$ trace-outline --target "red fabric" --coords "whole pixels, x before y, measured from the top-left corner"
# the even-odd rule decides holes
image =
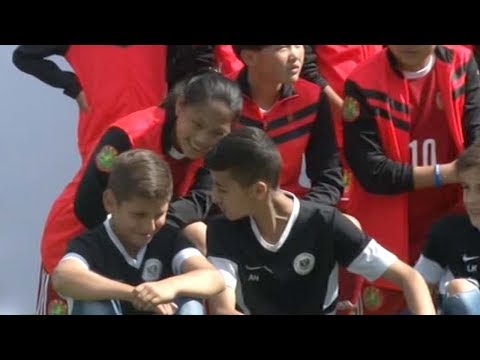
[[[239,59],[237,57],[233,50],[232,45],[215,45],[214,51],[217,64],[222,74],[231,79],[235,79],[240,71],[244,66],[243,62]]]
[[[87,161],[87,156],[103,133],[114,121],[135,111],[160,103],[166,94],[166,58],[167,50],[165,45],[133,45],[124,47],[112,45],[71,45],[65,56],[67,60],[72,67],[80,82],[90,107],[90,112],[80,112],[77,131],[78,143],[82,161]]]
[[[176,160],[164,154],[161,140],[161,136],[165,120],[165,111],[155,106],[128,115],[112,125],[123,130],[129,136],[132,149],[139,148],[149,149],[163,156],[171,168],[174,185],[174,195],[181,196],[185,195],[194,183],[196,173],[203,163],[202,159],[192,161],[187,159],[181,160]],[[74,237],[82,233],[85,229],[76,216],[74,210],[74,201],[77,189],[88,164],[84,164],[74,178],[55,201],[51,209],[46,222],[41,243],[41,257],[46,271],[50,274],[65,253],[67,243]]]
[[[194,182],[197,171],[203,164],[203,159],[191,160],[187,158],[177,160],[164,154],[162,142],[163,130],[166,115],[164,109],[155,106],[144,110],[138,111],[127,116],[115,123],[115,127],[122,129],[128,135],[133,148],[139,148],[148,149],[162,155],[165,161],[169,164],[172,174],[174,189],[173,187],[174,196],[183,196],[187,194]]]
[[[417,233],[410,234],[408,203],[409,194],[384,196],[367,193],[355,179],[353,178],[348,212],[359,220],[364,230],[401,259],[412,264],[421,247],[425,227],[415,224]],[[470,53],[461,47],[452,47],[454,54],[452,63],[447,63],[437,59],[433,72],[435,82],[444,111],[444,121],[448,125],[443,127],[447,132],[454,146],[456,156],[463,148],[462,120],[463,116],[464,95],[452,99],[453,88],[458,87],[465,83],[465,75],[452,81],[452,73],[468,61]],[[398,76],[390,66],[385,50],[362,65],[351,74],[350,78],[358,84],[361,88],[377,90],[385,93],[393,100],[411,107],[411,91],[406,80]],[[409,145],[412,139],[409,132],[395,128],[392,121],[387,121],[382,118],[376,118],[383,149],[388,157],[396,161],[407,163],[411,161]],[[395,110],[387,103],[372,99],[368,99],[369,105],[380,107],[396,118],[414,125],[409,115]],[[402,305],[402,300],[395,300],[393,296],[386,296],[385,306],[376,313],[391,313]],[[391,284],[379,279],[374,285],[380,289],[400,292]],[[446,187],[438,191],[443,195],[450,197],[451,191]],[[451,153],[451,146],[447,145],[446,155]],[[446,199],[453,206],[457,205],[456,201]],[[410,235],[414,235],[411,242],[409,241]]]
[[[333,89],[340,97],[344,98],[344,84],[346,79],[357,66],[383,49],[381,45],[315,45],[314,47],[317,57],[317,63],[319,71]],[[344,157],[343,146],[343,123],[341,113],[333,109],[332,116],[337,144],[339,148],[342,164],[344,168],[344,176],[346,179],[344,194],[338,206],[341,211],[347,212],[350,195],[350,188],[349,183],[352,176]],[[348,300],[353,304],[357,304],[363,282],[363,278],[345,271],[340,271],[339,282],[340,289],[339,298],[340,301]]]
[[[449,128],[445,126],[447,122],[436,80],[435,72],[431,71],[428,75],[419,79],[408,81],[411,110],[411,130],[410,134],[411,162],[412,166],[427,166],[436,163],[443,164],[452,162],[458,157],[458,151],[452,138]],[[428,231],[434,221],[447,213],[461,201],[461,191],[460,186],[455,184],[439,188],[430,188],[417,190],[408,194],[409,251],[409,263],[415,263],[423,248]]]

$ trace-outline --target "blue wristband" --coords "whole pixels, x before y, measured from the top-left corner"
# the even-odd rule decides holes
[[[437,163],[434,167],[434,184],[436,188],[439,188],[443,186],[443,183],[441,178],[440,169],[440,165],[438,164]]]

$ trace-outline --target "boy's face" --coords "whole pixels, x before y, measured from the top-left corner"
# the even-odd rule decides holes
[[[463,189],[463,201],[471,222],[476,228],[480,229],[480,169],[476,168],[471,168],[466,170],[459,173],[458,176]]]
[[[272,83],[292,84],[298,81],[304,61],[304,45],[269,45],[258,51],[244,50],[242,57],[249,68],[262,74],[262,79]]]
[[[157,200],[134,197],[128,200],[119,203],[111,190],[107,189],[104,194],[104,204],[105,208],[112,216],[112,221],[116,235],[126,248],[138,250],[149,243],[156,232],[165,224],[168,207],[168,202]]]
[[[240,219],[251,214],[251,210],[253,206],[253,188],[255,186],[244,188],[238,182],[233,179],[228,170],[225,171],[211,171],[214,184],[212,191],[214,201],[222,211],[226,218],[232,221]]]
[[[181,151],[187,158],[194,159],[202,157],[225,136],[231,132],[231,125],[234,120],[235,114],[229,109],[225,103],[217,101],[211,101],[206,104],[189,106],[184,104],[179,100],[176,106],[176,113],[177,117],[176,128],[176,134]]]
[[[434,53],[435,47],[437,45],[388,45],[388,47],[395,57],[399,63],[402,69],[406,71],[414,71],[422,69],[427,63],[428,58]]]

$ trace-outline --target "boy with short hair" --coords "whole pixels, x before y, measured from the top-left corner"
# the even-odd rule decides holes
[[[411,311],[416,314],[435,314],[434,308],[426,283],[418,273],[361,231],[335,208],[310,201],[299,200],[294,194],[279,189],[279,179],[282,163],[280,155],[274,143],[265,132],[256,128],[246,127],[235,131],[223,139],[206,157],[206,165],[211,171],[214,182],[213,197],[226,216],[210,220],[207,229],[207,243],[209,260],[222,272],[227,287],[223,292],[209,299],[209,310],[215,314],[235,314],[237,303],[244,313],[259,314],[334,314],[338,291],[338,264],[342,265],[350,271],[372,280],[382,277],[400,286],[403,290]],[[239,287],[238,300],[234,291]]]
[[[480,140],[477,140],[461,154],[455,164],[455,168],[463,190],[463,197],[466,213],[448,216],[444,217],[433,225],[429,233],[427,243],[415,267],[422,275],[433,291],[440,294],[440,309],[443,314],[452,315],[480,315],[480,292],[479,288],[480,274],[479,270],[480,260],[480,243],[479,239],[480,219]]]
[[[105,208],[110,215],[103,224],[72,240],[69,245],[66,253],[54,271],[52,278],[54,289],[64,296],[73,299],[73,314],[135,314],[146,311],[167,314],[174,313],[179,305],[174,303],[181,297],[206,298],[224,290],[224,283],[220,275],[198,250],[180,237],[177,229],[165,223],[169,202],[172,196],[172,178],[168,164],[152,151],[146,150],[131,150],[121,154],[115,159],[103,199]],[[198,314],[204,310],[198,305],[192,312]]]

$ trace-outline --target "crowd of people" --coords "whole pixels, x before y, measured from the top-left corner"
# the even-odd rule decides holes
[[[19,45],[12,56],[18,69],[62,91],[77,102],[79,113],[77,139],[81,166],[52,205],[41,239],[41,266],[36,314],[118,315],[123,314],[355,314],[378,315],[413,314],[480,314],[480,139],[480,79],[477,61],[480,47],[476,45]],[[54,54],[64,56],[74,71],[63,71],[49,57]]]

